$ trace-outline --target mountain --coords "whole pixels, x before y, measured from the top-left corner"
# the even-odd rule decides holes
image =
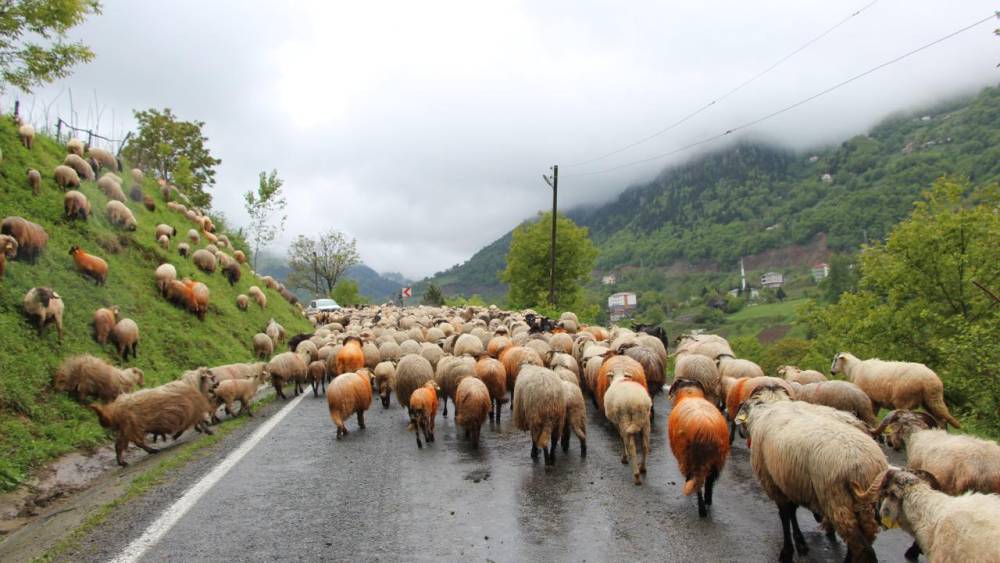
[[[631,186],[608,204],[568,210],[567,215],[588,228],[599,249],[596,275],[635,269],[679,273],[711,272],[733,268],[741,257],[748,257],[754,268],[793,263],[803,267],[831,252],[848,251],[867,241],[880,239],[911,210],[913,203],[937,176],[966,175],[976,185],[1000,179],[1000,131],[994,125],[1000,121],[1000,89],[991,86],[973,97],[963,98],[920,111],[892,115],[868,132],[822,150],[795,151],[767,144],[746,141],[705,154],[666,169],[649,182]],[[495,274],[505,268],[505,257],[511,238],[510,232],[461,263],[420,283],[418,290],[433,282],[442,287],[446,295],[477,293],[497,300],[506,290]]]

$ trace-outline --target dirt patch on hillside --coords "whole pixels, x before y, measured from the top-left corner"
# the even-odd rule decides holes
[[[826,262],[830,256],[830,252],[827,246],[827,238],[825,233],[820,233],[809,245],[791,245],[777,249],[773,249],[744,257],[744,267],[748,270],[757,270],[773,268],[780,268],[794,266],[811,266],[819,262]]]
[[[792,327],[789,325],[773,325],[759,332],[756,337],[761,344],[770,344],[779,340],[785,336],[789,332]]]

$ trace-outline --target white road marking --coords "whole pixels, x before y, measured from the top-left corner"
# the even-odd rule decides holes
[[[250,437],[234,450],[156,519],[141,536],[129,544],[111,563],[132,563],[140,560],[146,552],[158,542],[185,514],[192,507],[276,426],[308,394],[303,392],[300,396],[292,400],[269,420],[259,427]]]

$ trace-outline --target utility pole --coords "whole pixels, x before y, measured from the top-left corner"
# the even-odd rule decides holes
[[[314,282],[316,289],[317,293],[321,293],[321,288],[319,283],[318,264],[318,257],[317,253],[313,250],[313,260],[314,278]],[[317,298],[323,297],[322,295],[318,295]],[[325,296],[329,298],[329,295]]]
[[[553,307],[555,304],[556,255],[556,236],[557,204],[558,174],[558,164],[551,167],[553,173],[551,177],[543,174],[543,178],[548,185],[552,188],[552,219],[551,230],[550,253],[550,272],[549,295],[549,302]]]

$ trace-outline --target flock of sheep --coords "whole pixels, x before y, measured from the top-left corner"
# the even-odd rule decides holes
[[[168,384],[143,390],[143,372],[136,368],[121,369],[89,354],[67,357],[53,376],[53,387],[89,404],[103,426],[116,432],[116,455],[120,465],[130,442],[153,454],[147,440],[175,439],[189,429],[209,433],[221,407],[229,416],[252,415],[251,404],[261,386],[270,384],[281,399],[289,385],[296,396],[311,386],[314,396],[325,395],[338,440],[354,416],[360,429],[375,394],[387,409],[393,393],[408,413],[418,448],[432,442],[440,403],[447,418],[451,401],[456,422],[474,448],[481,445],[480,429],[487,419],[499,423],[508,401],[514,426],[531,434],[531,457],[554,465],[558,444],[566,453],[575,434],[583,457],[587,454],[586,399],[617,429],[622,441],[621,463],[630,465],[634,484],[641,485],[651,441],[653,398],[667,387],[667,339],[618,327],[583,326],[572,312],[553,322],[530,311],[510,312],[491,307],[465,309],[381,306],[314,317],[315,332],[290,336],[274,318],[248,343],[258,361],[192,369]],[[777,505],[783,531],[782,561],[809,552],[795,515],[799,506],[809,509],[831,536],[838,535],[848,545],[848,561],[876,561],[872,544],[880,526],[901,527],[916,538],[906,557],[915,558],[922,550],[933,561],[1000,560],[1000,496],[1000,447],[994,442],[945,432],[947,425],[960,426],[945,406],[941,379],[923,364],[859,359],[846,352],[837,354],[830,369],[847,380],[829,380],[821,373],[783,365],[777,377],[767,376],[755,362],[737,358],[726,339],[713,335],[685,335],[677,340],[672,381],[667,391],[672,407],[667,420],[668,441],[682,474],[684,495],[697,495],[699,515],[705,517],[737,430],[747,437],[752,468],[764,491]],[[231,245],[204,214],[176,201],[185,199],[171,186],[160,184],[165,205],[196,225],[175,248],[208,275],[218,270],[234,285],[247,258],[240,251],[224,252]],[[53,171],[63,188],[79,187],[80,177],[95,181],[110,198],[106,211],[113,225],[135,231],[136,219],[126,205],[118,162],[109,152],[85,148],[73,140],[64,163]],[[0,277],[8,257],[33,263],[49,238],[42,227],[20,217],[6,217],[0,227]],[[114,342],[123,361],[137,354],[140,327],[112,305],[94,312],[94,336],[99,343]],[[177,279],[176,267],[166,262],[152,274],[163,297],[204,318],[210,295],[204,283]],[[63,301],[52,288],[34,287],[23,298],[24,311],[42,329],[51,321],[62,336]],[[102,285],[109,275],[107,262],[74,245],[69,251],[80,273]],[[69,190],[64,198],[66,218],[87,220],[91,206],[81,191]],[[882,439],[907,453],[907,468],[891,467],[878,443]],[[256,286],[237,298],[238,308],[268,307],[264,292]],[[153,210],[157,204],[139,188],[143,173],[135,168],[130,198]],[[157,225],[156,242],[167,250],[179,231],[169,225]],[[294,295],[271,278],[260,279],[295,304]],[[34,136],[28,125],[18,131],[29,150]],[[37,190],[39,172],[29,170],[28,185]],[[894,409],[879,422],[880,408]]]

